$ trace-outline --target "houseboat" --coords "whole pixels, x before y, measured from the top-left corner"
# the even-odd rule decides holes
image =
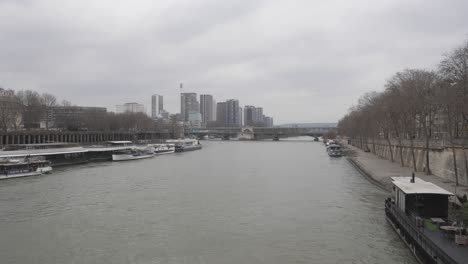
[[[133,160],[144,159],[154,157],[154,152],[149,148],[134,148],[132,149],[117,151],[113,154],[112,155],[112,160],[115,161],[122,161]]]
[[[51,162],[47,160],[44,157],[37,156],[33,157],[29,157],[10,159],[0,159],[0,179],[6,179],[11,178],[33,176],[48,173],[52,171]]]
[[[52,165],[55,166],[67,165],[85,163],[88,161],[86,156],[87,150],[75,143],[54,142],[52,143],[30,144],[19,144],[9,145],[5,146],[4,150],[0,151],[0,159],[5,158],[10,158],[21,159],[27,157],[37,157],[39,156],[51,162]]]
[[[166,143],[174,144],[175,146],[175,152],[182,152],[189,151],[198,150],[202,148],[202,146],[197,139],[180,139],[176,140],[167,140]]]
[[[331,157],[341,157],[342,155],[342,149],[340,145],[336,144],[330,144],[327,148],[328,155]]]
[[[152,144],[147,146],[151,147],[155,155],[159,155],[170,154],[175,152],[175,145],[173,144]]]
[[[395,230],[418,260],[420,263],[439,264],[459,264],[468,263],[468,250],[458,245],[466,245],[468,241],[465,227],[449,220],[449,200],[454,197],[452,193],[432,183],[423,180],[414,176],[412,177],[392,177],[392,196],[385,201],[385,215],[388,222]]]

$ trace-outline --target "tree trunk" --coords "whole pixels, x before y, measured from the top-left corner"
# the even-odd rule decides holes
[[[453,160],[454,166],[455,180],[456,186],[459,186],[458,171],[456,157],[456,152],[455,148],[452,143],[451,149],[452,147]]]
[[[387,135],[387,140],[390,152],[391,158],[391,162],[394,162],[393,152],[391,142],[388,136]]]
[[[431,174],[429,158],[429,139],[430,138],[426,137],[426,154],[425,152],[426,156],[426,175],[430,175]]]
[[[377,155],[375,147],[375,139],[376,138],[372,137],[373,152],[376,156]]]
[[[360,145],[361,147],[359,148],[363,149],[363,141],[361,133],[360,136]]]
[[[462,142],[462,149],[464,157],[465,165],[465,171],[466,183],[468,183],[468,160],[467,147],[467,143],[466,145],[468,138],[468,130],[466,129],[465,128],[465,121],[464,116],[462,122],[462,127],[464,131],[465,136]]]
[[[398,145],[399,143],[398,149],[399,147],[400,158],[401,166],[404,166],[403,152],[402,145],[401,136],[398,129],[396,122],[392,118],[392,121],[396,135],[398,139]]]
[[[449,134],[452,151],[453,161],[454,165],[455,181],[457,187],[459,184],[459,180],[457,163],[456,156],[456,151],[454,147],[454,133],[452,125],[453,119],[451,118],[451,114],[449,106],[447,106],[447,113],[449,129],[448,134]]]
[[[424,125],[423,125],[425,140],[425,154],[426,162],[425,167],[426,175],[430,175],[431,173],[430,169],[429,154],[429,134],[427,130],[427,125],[425,119],[424,121]]]
[[[413,163],[414,171],[417,171],[416,160],[414,149],[414,145],[413,138],[411,135],[410,140],[410,146],[411,150],[412,158]]]

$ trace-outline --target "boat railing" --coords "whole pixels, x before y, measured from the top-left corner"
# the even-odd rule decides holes
[[[400,209],[388,198],[385,202],[385,210],[387,217],[390,217],[390,219],[402,226],[411,237],[428,254],[434,257],[437,256],[437,263],[452,264],[459,264],[436,244],[424,234],[423,229],[424,227],[421,228],[420,222],[418,222],[418,219],[409,217]]]

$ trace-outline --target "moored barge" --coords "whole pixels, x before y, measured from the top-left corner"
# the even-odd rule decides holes
[[[420,263],[439,264],[463,264],[468,263],[468,254],[466,230],[463,226],[450,221],[448,213],[449,207],[449,200],[455,197],[452,193],[434,184],[415,177],[392,177],[392,197],[385,200],[385,211],[386,219],[410,249]],[[453,232],[446,231],[451,229]]]

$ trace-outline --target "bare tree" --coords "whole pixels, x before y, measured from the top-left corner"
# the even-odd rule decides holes
[[[6,97],[0,97],[0,128],[5,132],[11,129],[16,130],[18,126],[18,120],[20,120],[21,112],[22,108],[20,103],[16,95],[10,97],[4,96]]]
[[[22,105],[22,118],[23,124],[26,129],[37,128],[39,127],[39,123],[43,113],[43,109],[41,103],[40,95],[36,91],[26,90],[24,91],[22,90],[17,93],[17,96]]]
[[[49,130],[49,125],[53,109],[54,106],[55,108],[58,104],[57,105],[57,100],[55,96],[51,94],[45,93],[44,92],[41,96],[41,102],[44,108],[46,130]]]

